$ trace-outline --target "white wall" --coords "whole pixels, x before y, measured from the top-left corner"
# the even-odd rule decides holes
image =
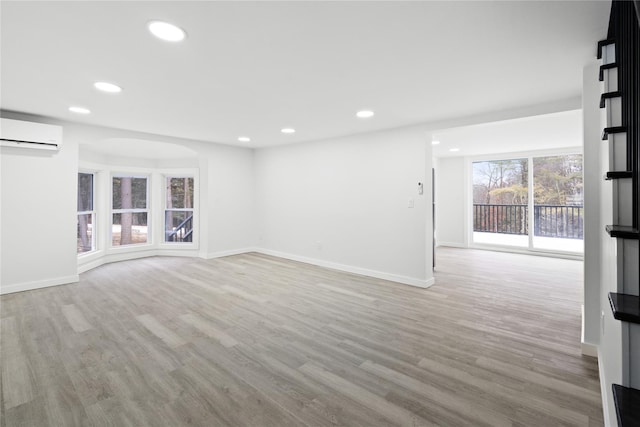
[[[309,143],[256,150],[255,160],[258,219],[257,226],[258,246],[268,253],[398,281],[419,286],[427,286],[432,283],[431,248],[431,199],[431,149],[424,131],[405,128]],[[418,182],[424,183],[424,195],[418,195]],[[413,200],[414,208],[408,208],[409,200]]]
[[[601,239],[606,238],[601,225],[600,210],[601,203],[600,190],[602,185],[601,160],[601,152],[607,144],[600,139],[600,111],[598,107],[601,90],[597,77],[599,70],[599,64],[595,62],[583,68],[583,129],[584,139],[583,150],[585,219],[584,224],[584,297],[583,340],[585,344],[595,345],[599,344],[600,330],[600,275]]]
[[[64,181],[64,204],[59,214],[64,220],[65,231],[56,232],[57,242],[45,245],[43,252],[21,253],[15,250],[17,237],[2,237],[1,257],[19,268],[3,270],[3,277],[15,285],[56,283],[75,280],[77,262],[75,252],[75,192],[79,151],[80,163],[100,161],[134,167],[139,164],[148,168],[198,167],[200,180],[201,236],[196,256],[211,257],[243,252],[257,247],[269,252],[356,272],[421,286],[432,284],[431,213],[431,132],[435,130],[548,113],[576,108],[574,98],[560,102],[372,133],[296,145],[254,150],[170,137],[52,120],[3,112],[5,117],[61,124],[64,128],[66,151],[57,154],[64,164],[48,163],[50,170],[37,166],[30,170],[45,171],[49,183]],[[108,153],[97,157],[83,154],[85,144],[102,144],[106,139],[142,139],[180,145],[195,151],[197,159],[184,162],[134,160]],[[2,225],[8,224],[21,215],[5,202],[25,195],[22,191],[9,190],[8,197],[3,196]],[[1,173],[8,183],[30,167],[25,164],[25,168],[10,167]],[[23,268],[27,262],[51,264],[51,268],[32,273]],[[44,191],[40,189],[34,194],[53,196],[63,190]],[[417,196],[417,182],[424,182],[425,195]],[[414,208],[406,207],[410,198],[414,200]],[[50,203],[41,203],[38,207],[50,209]],[[66,251],[60,249],[61,245],[69,247]]]
[[[114,153],[96,153],[87,148],[114,138],[127,138],[181,145],[193,149],[197,157],[195,162],[182,159],[177,166],[198,167],[200,181],[201,239],[197,253],[188,253],[205,257],[215,257],[252,250],[257,246],[271,252],[323,262],[327,265],[421,286],[432,284],[430,234],[431,213],[430,206],[430,147],[425,130],[404,129],[257,151],[168,137],[19,115],[13,118],[63,125],[66,147],[44,166],[36,158],[20,163],[5,155],[3,165],[2,225],[26,216],[24,212],[11,208],[11,202],[31,194],[40,195],[25,208],[40,211],[51,211],[52,199],[64,200],[51,223],[35,217],[38,235],[31,240],[38,241],[40,250],[20,250],[20,236],[2,233],[2,261],[17,268],[3,268],[3,283],[27,289],[77,280],[78,264],[75,247],[77,171],[80,167],[107,171],[122,168],[167,169],[173,166],[171,162],[127,157]],[[107,261],[158,254],[157,248],[135,248],[121,250],[116,254],[105,251],[81,258],[81,272]],[[29,186],[8,188],[7,183],[30,174]],[[425,195],[418,195],[418,181],[424,183]],[[52,267],[33,269],[26,265],[48,265]],[[408,208],[409,199],[414,199],[414,208]],[[45,244],[38,238],[42,235],[47,236]],[[256,197],[256,186],[260,187],[260,197]],[[49,227],[54,220],[58,227]]]
[[[207,258],[243,252],[251,250],[255,247],[257,239],[255,228],[256,217],[255,203],[254,155],[253,150],[223,146],[204,146],[198,149],[199,154],[207,161],[207,177],[202,179],[207,183],[206,197],[201,200],[206,207],[207,216],[203,216],[206,229],[207,240],[204,249]]]
[[[467,206],[467,169],[465,157],[448,157],[438,159],[436,163],[436,175],[435,179],[436,185],[436,241],[438,246],[467,247],[466,237],[468,229],[466,210]]]
[[[76,245],[77,171],[88,164],[95,170],[109,170],[142,168],[146,171],[189,167],[199,171],[200,213],[200,231],[199,247],[181,253],[192,256],[211,257],[241,252],[255,247],[254,206],[253,150],[216,144],[46,119],[39,117],[3,112],[3,117],[61,125],[63,129],[64,146],[59,152],[46,155],[41,152],[2,148],[2,196],[1,229],[2,293],[77,281],[78,267]],[[114,138],[128,138],[183,146],[193,151],[193,159],[161,159],[127,158],[125,153],[96,153],[88,149],[95,144],[103,144]],[[134,257],[163,254],[176,255],[182,252],[158,246],[119,248],[118,253],[107,254],[105,238],[100,252],[81,257],[81,272],[103,263]],[[108,176],[103,176],[103,192],[107,192],[109,187]],[[18,227],[26,219],[30,226]],[[104,211],[102,217],[109,217]]]
[[[64,144],[58,152],[0,147],[1,176],[0,183],[2,197],[0,222],[1,267],[0,280],[1,292],[11,292],[36,287],[46,286],[77,281],[76,254],[76,198],[78,155],[77,143],[73,133],[65,130],[63,134]]]

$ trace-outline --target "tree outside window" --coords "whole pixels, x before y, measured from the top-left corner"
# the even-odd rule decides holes
[[[528,201],[528,158],[473,162],[473,193],[474,215],[474,231],[523,235],[528,233],[527,205]]]
[[[534,180],[533,184],[534,202],[534,235],[542,237],[558,237],[576,239],[583,239],[584,216],[583,199],[583,163],[581,154],[538,157],[533,157]]]
[[[117,246],[148,243],[148,213],[147,190],[147,177],[121,176],[117,176],[112,178],[112,245]]]
[[[77,222],[77,254],[90,252],[96,249],[95,246],[94,228],[95,222],[94,199],[94,175],[91,173],[78,173]]]

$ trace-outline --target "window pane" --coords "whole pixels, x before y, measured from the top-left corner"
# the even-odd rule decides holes
[[[534,191],[535,195],[534,200],[535,204],[546,204],[569,205],[579,206],[583,205],[583,185],[582,162],[582,155],[578,154],[568,155],[542,157],[537,157],[533,159],[534,171]]]
[[[541,157],[533,158],[534,174],[534,246],[541,248],[578,252],[582,251],[582,244],[579,240],[583,239],[584,212],[583,205],[583,185],[582,154]],[[566,239],[578,240],[573,243]]]
[[[474,242],[522,246],[528,246],[528,159],[510,159],[508,160],[473,162],[473,206]]]
[[[93,250],[93,240],[92,236],[93,230],[93,214],[84,214],[78,215],[77,232],[77,253],[81,253],[88,252]]]
[[[194,178],[172,178],[170,177],[166,179],[166,193],[167,197],[166,204],[166,209],[188,209],[193,208],[193,190]]]
[[[193,224],[193,213],[189,211],[165,211],[165,242],[192,242]]]
[[[78,173],[78,192],[77,209],[79,212],[84,211],[93,211],[93,174],[83,173]]]
[[[119,213],[113,214],[112,233],[112,245],[116,246],[121,245],[138,244],[147,242],[148,229],[147,224],[147,212],[136,213],[128,212],[126,213]]]
[[[528,202],[528,159],[509,159],[509,160],[473,162],[473,198],[474,204],[511,204],[526,205]]]
[[[114,177],[113,180],[112,191],[113,195],[112,204],[112,209],[146,209],[147,195],[147,178],[125,177]]]

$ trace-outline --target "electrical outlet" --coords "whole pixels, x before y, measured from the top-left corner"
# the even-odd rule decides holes
[[[408,208],[414,208],[414,199],[409,199],[408,202]]]
[[[322,249],[322,243],[319,241],[316,242],[316,247],[318,251],[321,251]]]

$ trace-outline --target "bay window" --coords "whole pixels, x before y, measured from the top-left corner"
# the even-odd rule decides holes
[[[148,187],[147,177],[131,176],[113,176],[112,181],[112,221],[111,234],[112,246],[121,246],[148,243],[149,230]]]
[[[94,195],[94,174],[90,173],[78,173],[77,204],[77,254],[90,252],[96,249],[94,228],[95,224]]]

